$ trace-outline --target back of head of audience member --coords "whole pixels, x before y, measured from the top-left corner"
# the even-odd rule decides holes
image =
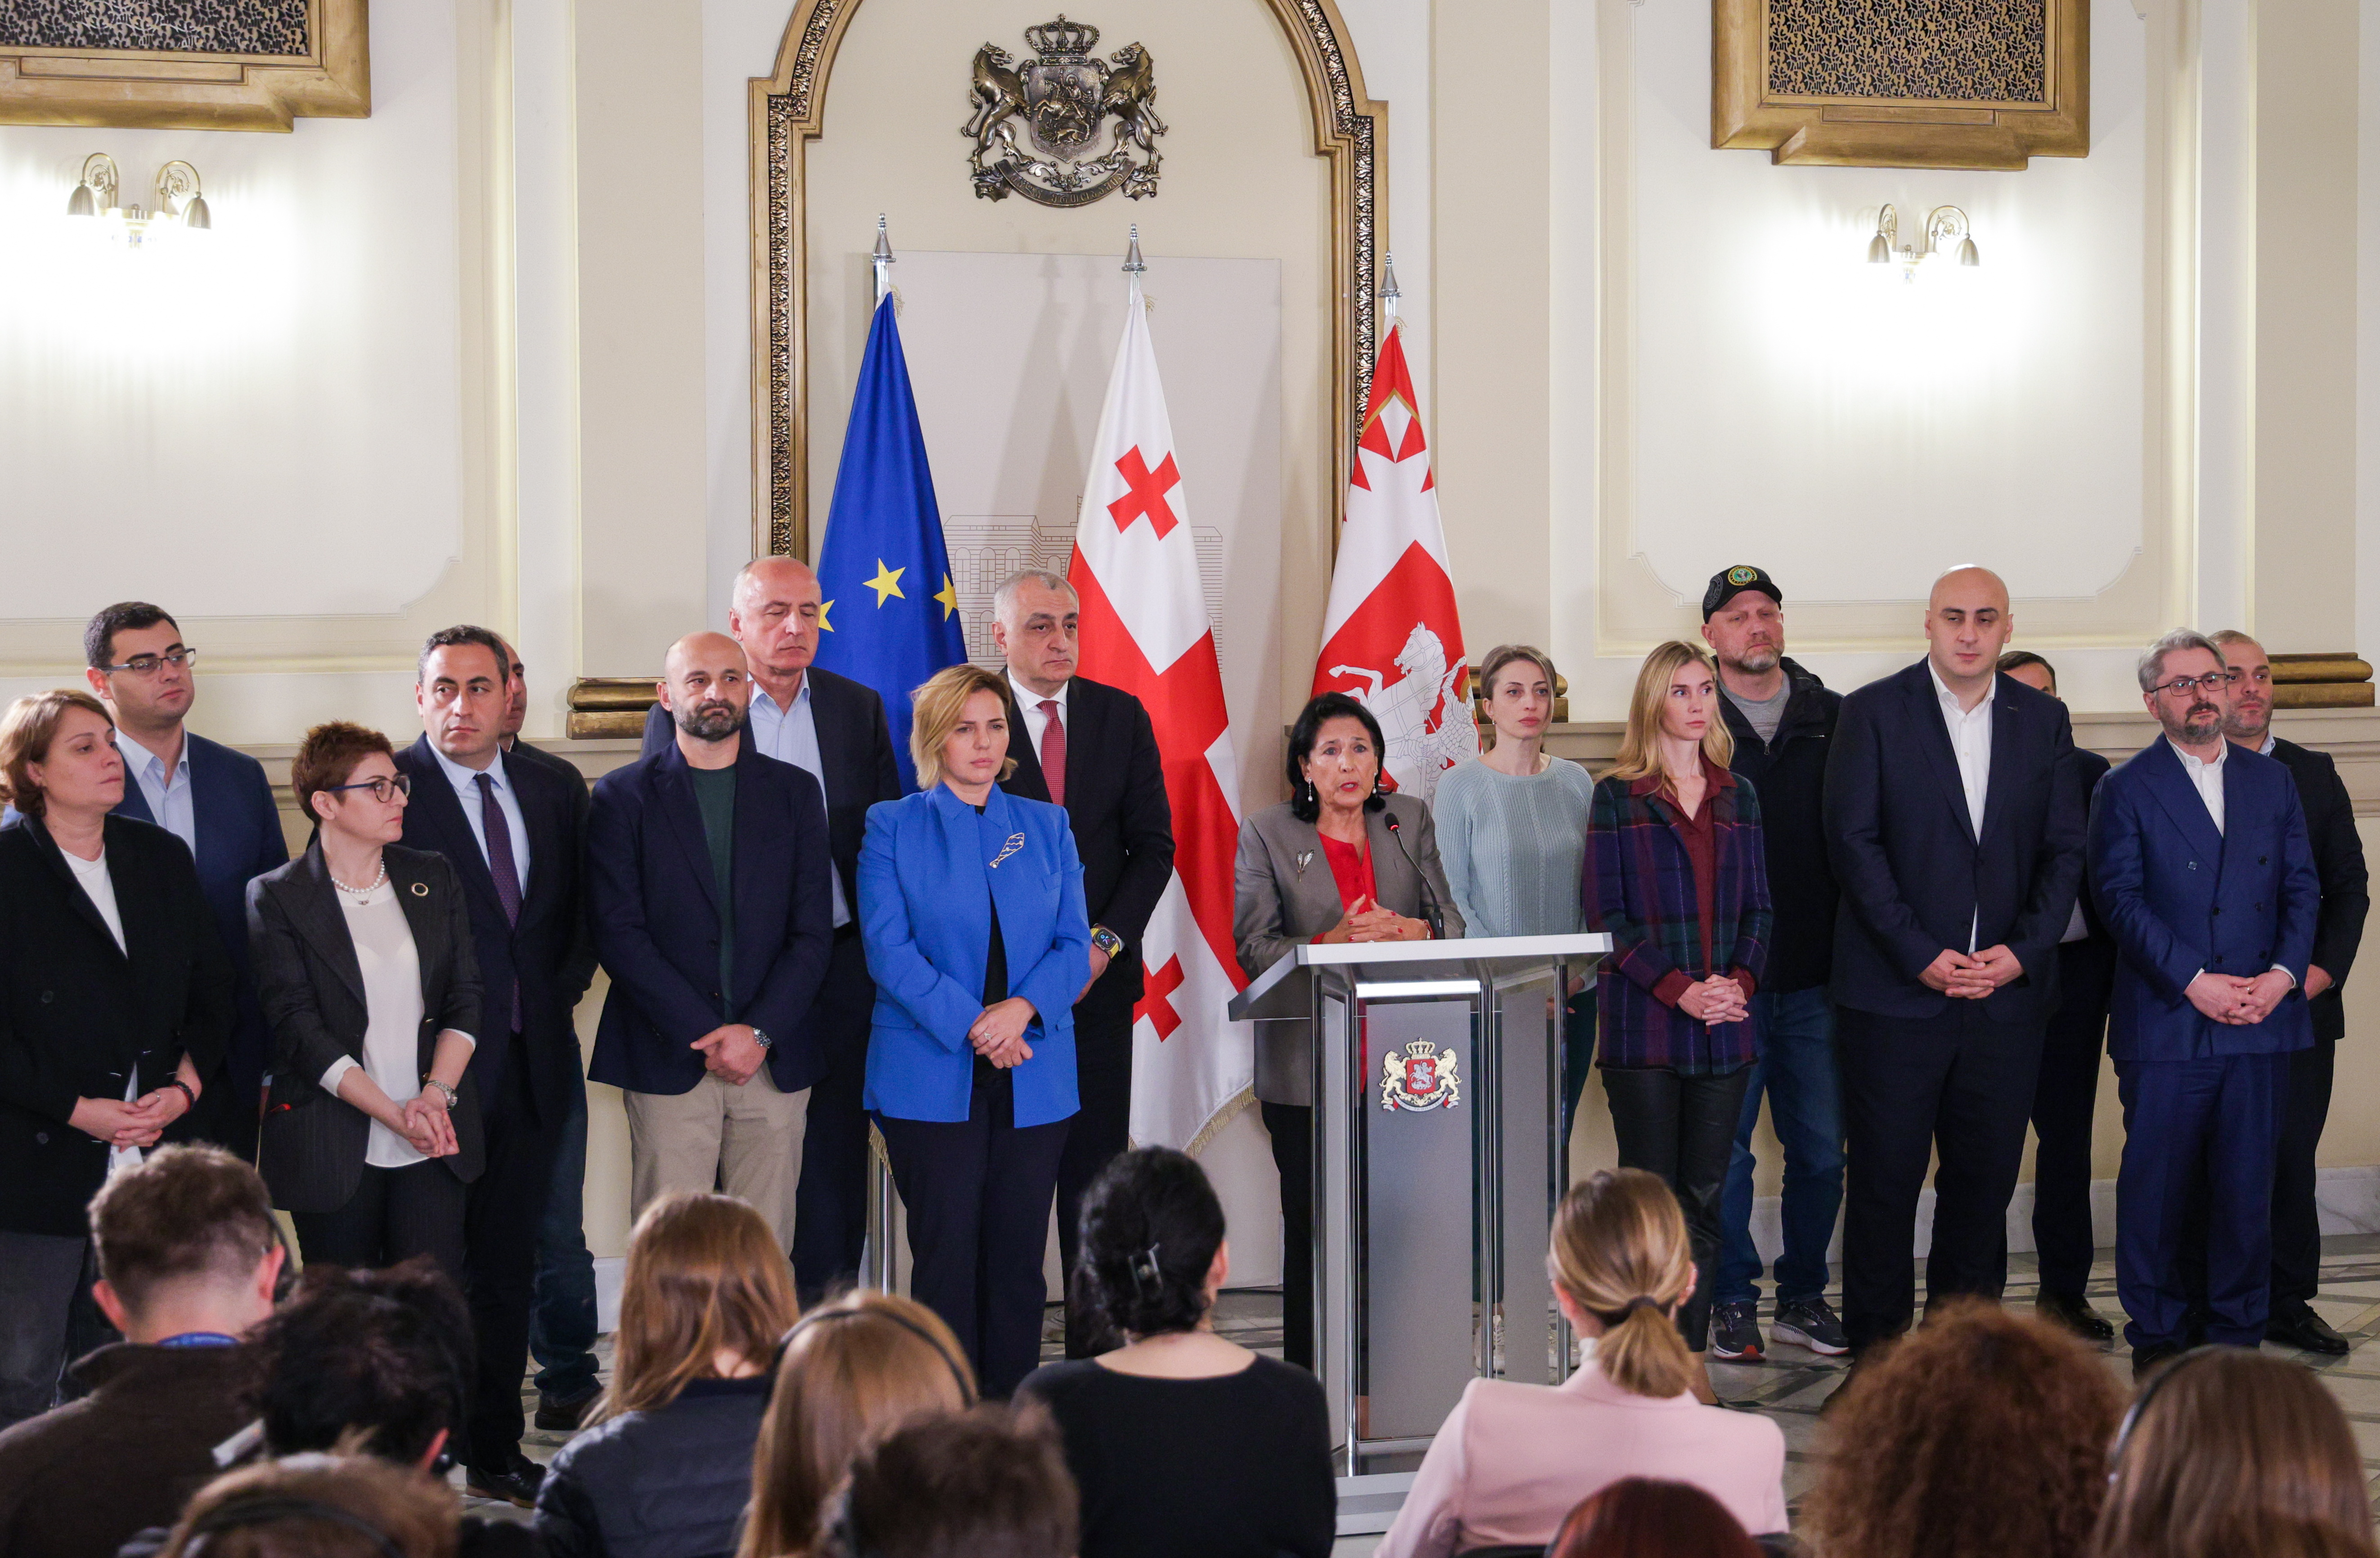
[[[1828,1558],[2000,1558],[2022,1552],[2031,1558],[2070,1558],[2082,1552],[2107,1490],[2107,1450],[2121,1413],[2121,1397],[2100,1356],[2075,1336],[2046,1322],[1975,1299],[1937,1308],[1933,1319],[1890,1347],[1845,1388],[1849,1393],[1830,1417],[1827,1456],[1804,1512]]]
[[[291,1298],[252,1335],[261,1370],[256,1393],[267,1447],[275,1455],[348,1446],[406,1467],[432,1465],[461,1419],[472,1335],[468,1310],[455,1286],[426,1255],[378,1272],[314,1265],[305,1270]]]
[[[269,1193],[254,1168],[227,1153],[207,1146],[168,1145],[111,1178],[90,1204],[100,1275],[93,1296],[110,1321],[130,1342],[145,1344],[198,1332],[239,1336],[270,1316],[285,1252],[273,1218]]]
[[[458,1505],[450,1492],[427,1478],[369,1456],[304,1454],[233,1471],[212,1481],[194,1496],[164,1549],[164,1558],[454,1558],[458,1542]]]
[[[815,1550],[825,1504],[862,1449],[915,1419],[963,1411],[976,1401],[976,1381],[956,1338],[934,1311],[905,1297],[870,1290],[855,1290],[828,1300],[803,1317],[785,1339],[768,1412],[756,1445],[752,1504],[739,1550],[740,1558],[781,1558]]]
[[[1081,1214],[1080,1255],[1074,1279],[1086,1306],[1113,1331],[1132,1338],[1194,1330],[1203,1322],[1230,1270],[1223,1210],[1205,1173],[1194,1159],[1171,1148],[1153,1147],[1132,1150],[1109,1162],[1087,1192]]]
[[[0,801],[29,817],[44,816],[53,783],[83,809],[104,809],[120,797],[123,774],[120,757],[115,755],[114,720],[103,703],[86,691],[59,689],[16,698],[0,719]],[[109,791],[105,768],[114,764],[115,788]],[[72,752],[58,753],[62,736]]]
[[[1644,1478],[1626,1478],[1612,1483],[1580,1503],[1566,1518],[1547,1548],[1548,1558],[1759,1558],[1759,1548],[1727,1508],[1709,1493],[1691,1484]]]
[[[637,1220],[626,1254],[613,1382],[589,1416],[589,1423],[668,1405],[691,1380],[764,1367],[772,1359],[778,1339],[800,1314],[790,1263],[766,1220],[746,1202],[719,1194],[681,1192],[658,1198]]]
[[[2090,1548],[2095,1558],[2221,1558],[2336,1552],[2371,1558],[2374,1552],[2363,1460],[2339,1406],[2318,1377],[2295,1362],[2242,1349],[2210,1347],[2170,1363],[2143,1388],[2114,1452],[2108,1492]]]
[[[1671,1316],[1695,1286],[1688,1233],[1676,1199],[1658,1177],[1638,1169],[1601,1170],[1572,1185],[1556,1210],[1547,1266],[1559,1299],[1576,1330],[1596,1337],[1595,1364],[1612,1383],[1634,1395],[1665,1399],[1687,1393],[1694,1379],[1694,1360]]]
[[[1079,1527],[1078,1498],[1054,1429],[1038,1409],[980,1406],[965,1413],[914,1421],[860,1453],[833,1507],[821,1552],[828,1558],[1075,1558]]]

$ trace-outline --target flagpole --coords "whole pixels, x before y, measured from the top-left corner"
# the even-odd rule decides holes
[[[872,259],[875,289],[874,301],[880,305],[891,291],[890,268],[896,260],[889,244],[885,214],[880,213]]]
[[[1393,266],[1393,251],[1388,251],[1385,256],[1383,281],[1378,294],[1383,322],[1383,334],[1394,328],[1398,320],[1401,292],[1397,283]]]

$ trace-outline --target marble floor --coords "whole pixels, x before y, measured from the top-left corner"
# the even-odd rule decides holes
[[[2356,1344],[2353,1351],[2339,1359],[2292,1354],[2319,1373],[2345,1410],[2364,1454],[2368,1485],[2380,1495],[2380,1235],[2351,1235],[2325,1238],[2322,1289],[2313,1305],[2322,1317]],[[1724,1402],[1738,1409],[1763,1413],[1779,1422],[1788,1443],[1786,1493],[1796,1513],[1816,1473],[1819,1407],[1842,1380],[1846,1363],[1779,1344],[1764,1362],[1746,1365],[1714,1363],[1714,1384]],[[1250,1347],[1278,1356],[1281,1343],[1279,1295],[1264,1289],[1226,1293],[1219,1317],[1219,1331]],[[2112,1319],[2120,1317],[2115,1299],[2112,1251],[2103,1251],[2088,1290],[2095,1308]],[[2011,1255],[2009,1301],[2029,1304],[2036,1281],[2032,1256]],[[531,1430],[524,1445],[540,1462],[551,1458],[569,1435]],[[1360,1558],[1375,1550],[1377,1536],[1350,1536],[1339,1540],[1337,1558]],[[2130,1390],[2129,1354],[2119,1346],[2106,1354],[2109,1371]],[[527,1518],[507,1506],[467,1500],[480,1512]],[[1053,1324],[1045,1334],[1045,1356],[1061,1354]],[[598,1347],[608,1371],[611,1340],[607,1335]],[[535,1390],[525,1387],[526,1405],[534,1411]]]

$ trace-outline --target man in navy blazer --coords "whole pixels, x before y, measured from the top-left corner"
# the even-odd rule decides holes
[[[271,785],[256,758],[188,731],[184,723],[195,698],[194,650],[185,645],[174,618],[152,603],[122,601],[94,615],[84,633],[89,683],[114,713],[128,780],[115,813],[168,828],[191,850],[203,893],[236,972],[236,1013],[222,1072],[206,1080],[200,1103],[171,1136],[215,1142],[253,1163],[256,1154],[269,1037],[252,979],[244,895],[250,880],[286,863],[287,850]]]
[[[445,856],[462,883],[483,995],[481,1025],[468,1067],[477,1086],[484,1139],[484,1169],[467,1190],[464,1274],[477,1341],[476,1371],[462,1445],[468,1487],[483,1496],[533,1502],[541,1473],[519,1450],[525,1426],[520,1386],[528,1351],[538,1241],[574,1094],[583,1092],[573,1012],[591,980],[595,963],[580,882],[588,799],[583,786],[501,750],[509,682],[508,649],[491,630],[464,624],[432,634],[419,658],[416,694],[424,733],[395,760],[411,786],[401,841]]]
[[[613,984],[600,1022],[589,1078],[626,1091],[635,1210],[668,1190],[722,1189],[753,1203],[791,1250],[808,1091],[828,1067],[828,1057],[808,1019],[833,948],[833,912],[826,811],[817,780],[800,767],[760,755],[744,729],[751,685],[743,649],[724,634],[699,633],[672,646],[658,694],[678,728],[673,745],[601,779],[593,792],[587,858],[597,951]]]
[[[865,1232],[869,1121],[862,1100],[875,992],[861,944],[856,876],[868,810],[904,792],[882,701],[873,688],[814,666],[824,610],[816,573],[795,557],[774,555],[753,559],[732,583],[728,631],[746,654],[752,686],[744,738],[763,755],[804,768],[822,788],[831,853],[834,939],[829,968],[808,1026],[827,1060],[808,1099],[792,1257],[806,1304],[856,1278]],[[658,703],[649,715],[641,755],[649,757],[675,744],[676,726]]]
[[[2058,947],[2072,910],[2083,866],[2084,814],[2067,711],[2058,701],[1995,670],[2013,622],[2005,585],[1986,569],[1961,567],[1937,580],[1926,612],[1927,658],[1848,694],[1841,707],[1826,780],[1823,829],[1841,895],[1833,962],[1848,1153],[1843,1264],[1845,1330],[1856,1354],[1907,1329],[1914,1313],[1914,1220],[1930,1157],[1940,1154],[1927,1284],[1929,1302],[1956,1293],[1998,1297],[2005,1283],[2005,1217],[2017,1178],[2046,1021],[2057,1002]]]
[[[2094,898],[2122,954],[2114,991],[2109,1047],[2118,1073],[2128,1133],[2118,1181],[2118,1283],[2137,1374],[2186,1346],[2188,1299],[2178,1260],[2192,1184],[2203,1173],[2207,1192],[2206,1338],[2250,1348],[2264,1342],[2269,1308],[2272,1190],[2291,1057],[2314,1042],[2303,990],[2320,913],[2320,888],[2294,779],[2283,764],[2224,741],[2222,724],[2230,702],[2229,671],[2213,641],[2181,629],[2154,644],[2139,663],[2144,703],[2165,732],[2103,780],[2091,813],[2090,852]]]

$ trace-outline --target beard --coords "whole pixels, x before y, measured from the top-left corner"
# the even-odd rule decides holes
[[[2222,710],[2214,705],[2203,703],[2192,706],[2179,719],[2161,720],[2168,735],[2178,742],[2190,744],[2201,744],[2222,734],[2225,722]]]
[[[710,743],[722,742],[735,735],[743,724],[743,713],[734,705],[721,699],[699,704],[677,713],[676,721],[678,729],[696,739]]]
[[[1753,645],[1735,657],[1723,659],[1723,663],[1728,669],[1753,675],[1766,675],[1776,669],[1781,658],[1781,647],[1770,645]]]
[[[2229,738],[2260,743],[2268,734],[2273,710],[2269,701],[2262,707],[2252,711],[2244,710],[2236,705],[2222,721],[2224,732]]]

